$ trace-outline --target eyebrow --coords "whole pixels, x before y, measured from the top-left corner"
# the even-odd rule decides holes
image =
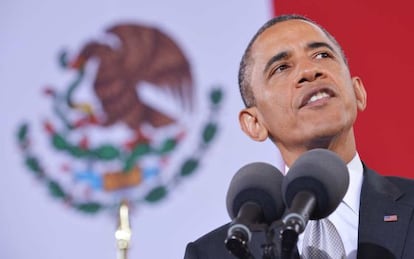
[[[271,66],[274,63],[287,58],[291,55],[290,54],[288,51],[283,51],[271,57],[266,64],[263,73],[266,73],[267,71]],[[319,48],[324,47],[328,48],[329,49],[333,52],[335,52],[334,48],[332,46],[325,42],[312,42],[307,44],[306,49],[310,50]]]
[[[325,42],[312,42],[307,45],[307,49],[311,49],[310,50],[319,48],[324,47],[328,48],[329,49],[333,52],[335,52],[334,48],[329,44]]]
[[[283,51],[271,57],[268,62],[267,62],[265,67],[263,73],[267,73],[265,72],[270,68],[272,64],[281,60],[288,58],[289,54],[288,51]]]

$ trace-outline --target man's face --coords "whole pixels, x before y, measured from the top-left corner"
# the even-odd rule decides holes
[[[358,108],[362,110],[365,106],[365,94],[362,83],[359,78],[351,78],[348,68],[344,61],[339,48],[314,24],[301,20],[289,20],[274,25],[262,33],[256,40],[252,47],[251,86],[256,100],[256,106],[251,108],[261,126],[266,129],[267,135],[271,136],[279,148],[291,149],[306,145],[311,145],[327,139],[331,140],[350,131],[355,120]]]

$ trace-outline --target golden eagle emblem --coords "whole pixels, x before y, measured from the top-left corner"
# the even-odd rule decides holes
[[[111,36],[115,36],[118,44],[111,44],[94,41],[88,42],[81,50],[76,58],[71,62],[71,66],[78,69],[84,67],[87,62],[92,59],[98,61],[98,66],[93,86],[95,92],[102,106],[105,115],[102,125],[111,125],[120,121],[136,132],[137,141],[142,141],[144,136],[140,131],[140,126],[144,123],[148,123],[154,127],[164,126],[175,122],[176,118],[148,104],[136,93],[145,82],[159,88],[165,89],[177,99],[185,110],[191,111],[193,104],[193,81],[189,63],[183,52],[172,39],[158,29],[134,24],[121,24],[108,28],[107,33]]]
[[[52,100],[53,117],[42,122],[43,129],[53,149],[44,166],[33,144],[29,123],[23,123],[19,126],[17,135],[18,143],[23,153],[26,166],[48,187],[52,196],[62,200],[67,204],[83,212],[94,213],[102,210],[115,208],[125,201],[132,205],[142,202],[157,202],[163,198],[186,177],[195,172],[205,152],[210,146],[218,130],[217,115],[221,107],[222,90],[215,85],[209,95],[209,110],[197,114],[199,120],[186,121],[182,119],[195,110],[195,89],[190,64],[183,52],[171,37],[155,28],[138,24],[118,24],[107,29],[103,42],[97,38],[87,42],[70,59],[66,51],[59,56],[61,66],[72,76],[75,70],[75,76],[66,88],[49,87],[44,91]],[[95,102],[85,101],[81,93],[90,89]],[[187,138],[189,131],[197,133],[198,138]],[[186,142],[185,149],[178,148],[182,142]],[[60,170],[66,174],[56,174]],[[86,88],[81,86],[86,82]]]

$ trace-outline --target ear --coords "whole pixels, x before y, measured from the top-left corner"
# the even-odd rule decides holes
[[[353,82],[353,86],[356,98],[358,110],[361,111],[365,110],[367,103],[367,94],[362,81],[361,78],[357,77],[354,77],[352,78]]]
[[[251,138],[256,141],[265,141],[268,137],[268,132],[266,128],[260,121],[258,118],[258,112],[256,107],[251,107],[249,108],[243,109],[239,114],[239,122],[242,130]]]

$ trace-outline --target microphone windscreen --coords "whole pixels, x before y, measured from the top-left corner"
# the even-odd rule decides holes
[[[276,220],[280,219],[285,209],[281,191],[281,187],[284,176],[282,174],[277,168],[269,164],[262,162],[255,162],[244,166],[234,175],[230,183],[226,198],[227,211],[231,219],[233,219],[237,216],[240,209],[246,202],[253,202],[260,206],[263,212],[265,222],[269,224]]]
[[[324,218],[330,215],[338,206],[342,200],[348,188],[349,182],[349,175],[347,167],[340,157],[333,152],[326,149],[313,149],[302,154],[292,165],[285,177],[282,187],[283,198],[285,202],[286,206],[290,207],[295,196],[298,192],[305,191],[313,193],[316,199],[316,206],[309,218],[313,220]]]

